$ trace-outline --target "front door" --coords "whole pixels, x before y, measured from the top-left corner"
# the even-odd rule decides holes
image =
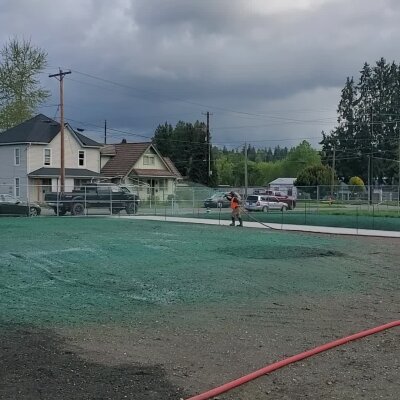
[[[45,196],[46,193],[50,193],[52,188],[52,184],[51,179],[46,178],[42,178],[44,179],[39,180],[41,189],[40,191],[38,201],[43,203]]]

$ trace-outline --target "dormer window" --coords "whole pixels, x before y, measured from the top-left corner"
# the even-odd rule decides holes
[[[51,149],[49,148],[45,148],[44,151],[44,165],[46,166],[50,166],[51,164]]]
[[[85,166],[86,162],[85,157],[85,152],[84,150],[80,150],[78,154],[78,165],[81,166]]]

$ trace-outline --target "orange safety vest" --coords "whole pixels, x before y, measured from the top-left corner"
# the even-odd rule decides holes
[[[233,209],[235,209],[239,207],[239,202],[237,198],[236,197],[232,197],[231,200],[230,207]]]

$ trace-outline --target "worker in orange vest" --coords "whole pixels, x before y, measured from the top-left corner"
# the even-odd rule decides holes
[[[235,224],[236,218],[239,222],[239,227],[243,227],[243,222],[241,217],[240,208],[240,199],[238,194],[232,191],[225,195],[225,196],[230,202],[230,206],[232,210],[231,215],[232,222],[229,226],[235,226]]]

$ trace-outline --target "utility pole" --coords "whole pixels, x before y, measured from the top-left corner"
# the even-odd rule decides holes
[[[371,150],[371,154],[369,158],[369,173],[370,177],[369,180],[370,184],[369,189],[369,204],[371,205],[373,201],[373,152],[373,114],[373,108],[371,104]]]
[[[210,183],[212,173],[211,166],[211,152],[210,133],[210,115],[212,115],[213,114],[207,111],[205,114],[203,112],[202,114],[207,116],[206,117],[206,135],[207,149],[208,169],[208,176],[207,181],[209,185]]]
[[[107,120],[105,120],[104,123],[104,144],[107,144]]]
[[[399,129],[398,140],[398,213],[400,213],[400,131]]]
[[[336,149],[334,145],[333,147],[333,154],[332,167],[331,184],[331,199],[333,200],[334,187],[334,183],[335,167],[335,161]]]
[[[60,191],[64,193],[65,185],[65,165],[64,136],[64,103],[63,99],[64,95],[63,90],[63,82],[64,76],[71,73],[71,71],[62,71],[60,68],[58,74],[52,74],[48,77],[55,77],[59,80],[60,84],[60,123],[61,143],[61,147],[60,164],[61,162],[60,171]]]
[[[248,151],[247,142],[245,142],[245,147],[244,151],[245,159],[244,168],[245,168],[244,172],[245,184],[245,199],[247,199],[248,185]]]

